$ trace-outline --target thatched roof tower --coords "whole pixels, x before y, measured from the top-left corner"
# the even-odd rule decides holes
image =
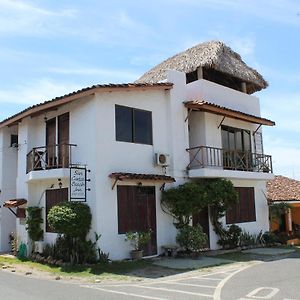
[[[235,52],[229,47],[222,42],[218,41],[211,41],[209,42],[201,43],[164,61],[153,68],[140,77],[136,82],[141,83],[152,83],[161,82],[166,80],[166,70],[175,70],[183,72],[187,74],[193,75],[193,72],[197,72],[197,69],[201,68],[203,73],[203,78],[222,84],[229,87],[234,88],[239,90],[242,82],[246,83],[246,93],[251,94],[267,87],[268,83],[264,79],[256,70],[246,65],[239,54]]]

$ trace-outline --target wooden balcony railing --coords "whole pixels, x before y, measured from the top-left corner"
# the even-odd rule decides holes
[[[46,146],[33,148],[27,155],[27,173],[31,171],[42,170],[52,169],[57,168],[67,168],[70,166],[72,159],[72,147],[77,146],[74,144],[57,144],[53,145]]]
[[[225,149],[206,146],[200,146],[187,149],[190,154],[190,162],[186,169],[195,169],[199,168],[212,167],[221,168],[229,170],[235,170],[255,172],[261,172],[272,173],[272,159],[270,155],[260,154],[256,153],[252,153],[248,151],[230,150]]]

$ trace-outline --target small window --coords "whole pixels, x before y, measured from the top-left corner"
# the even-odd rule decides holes
[[[194,81],[198,80],[198,74],[196,69],[195,71],[189,72],[191,73],[186,73],[186,84],[187,84]]]
[[[119,141],[135,143],[146,144],[152,145],[152,113],[149,111],[142,110],[123,106],[115,105],[116,129],[116,140]]]
[[[13,135],[11,135],[10,146],[13,147],[17,147],[18,145],[18,135],[11,134]]]
[[[239,202],[235,205],[226,211],[226,223],[229,224],[239,223],[250,222],[255,222],[256,220],[256,212],[255,205],[254,188],[252,187],[237,187],[236,190],[238,194]]]

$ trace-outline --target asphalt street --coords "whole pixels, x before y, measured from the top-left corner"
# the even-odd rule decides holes
[[[284,300],[282,299],[291,300],[300,300],[300,258],[285,258],[285,259],[261,263],[236,274],[229,280],[227,282],[222,289],[221,295],[221,299],[227,300],[238,299],[261,299]]]
[[[263,299],[300,300],[300,258],[287,258],[281,260],[251,264],[247,263],[239,263],[227,265],[200,272],[196,271],[186,272],[179,275],[171,276],[163,278],[133,282],[97,283],[86,284],[70,283],[66,281],[59,281],[34,278],[14,274],[7,271],[0,271],[0,300],[14,300],[18,299],[27,300],[46,300],[87,299],[92,300],[97,299],[106,299],[110,300],[117,299],[138,299],[171,300],[181,299],[190,300],[209,299],[240,300]]]

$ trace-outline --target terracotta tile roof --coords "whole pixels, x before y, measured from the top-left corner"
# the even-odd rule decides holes
[[[68,94],[63,95],[41,103],[33,105],[14,115],[5,119],[0,122],[0,128],[13,123],[19,122],[23,118],[31,115],[41,111],[45,111],[63,104],[67,103],[85,96],[91,95],[98,91],[98,92],[105,91],[109,91],[119,89],[133,89],[137,88],[144,89],[142,88],[159,89],[171,89],[173,85],[172,83],[166,83],[135,83],[113,84],[109,84],[95,85],[78,90]]]
[[[222,106],[202,100],[192,100],[194,101],[190,101],[184,102],[184,103],[186,107],[194,110],[203,111],[212,113],[225,116],[227,117],[241,120],[257,124],[267,125],[270,126],[274,126],[275,122],[270,120],[253,115],[249,114]]]
[[[286,177],[282,176],[275,176],[275,178],[267,182],[267,197],[268,201],[300,201],[300,181]]]
[[[117,179],[121,181],[124,180],[145,180],[160,181],[171,182],[175,182],[175,180],[173,177],[165,175],[149,174],[142,174],[132,173],[114,172],[116,173],[112,173],[108,176],[111,178]]]
[[[4,202],[3,207],[11,208],[18,207],[27,203],[27,200],[22,198],[20,199],[12,199]]]

